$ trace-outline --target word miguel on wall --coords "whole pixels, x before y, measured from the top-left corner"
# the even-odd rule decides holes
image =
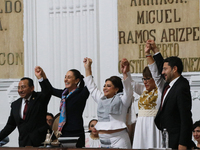
[[[182,58],[184,66],[184,71],[189,72],[200,71],[200,52],[197,50],[200,45],[200,25],[199,4],[199,0],[195,0],[191,1],[187,0],[118,0],[118,21],[119,43],[119,60],[125,57],[130,61],[132,73],[141,73],[143,69],[147,64],[144,51],[146,40],[151,39],[155,41],[161,52],[164,57],[175,56]],[[120,73],[120,67],[119,70]]]

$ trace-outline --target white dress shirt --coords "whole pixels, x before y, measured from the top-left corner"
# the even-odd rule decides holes
[[[180,76],[176,78],[169,83],[169,87],[170,86],[167,90],[163,98],[163,100],[162,105],[163,105],[166,97],[170,90],[174,84],[178,79]]]
[[[26,102],[26,100],[30,101],[30,99],[32,95],[27,99],[24,99],[23,97],[21,107],[20,117],[23,119],[23,114],[24,108],[26,104],[25,100]]]

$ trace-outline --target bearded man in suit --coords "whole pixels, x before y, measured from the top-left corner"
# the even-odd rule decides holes
[[[179,57],[173,56],[164,59],[156,46],[155,42],[152,40],[148,40],[146,44],[145,53],[146,51],[147,60],[149,64],[149,68],[156,83],[159,89],[162,93],[161,105],[155,118],[155,124],[159,130],[163,131],[163,129],[167,129],[169,136],[169,147],[173,149],[185,150],[191,148],[192,139],[192,117],[191,108],[192,102],[189,83],[187,79],[182,76],[183,66],[181,59]],[[151,58],[150,50],[154,51],[154,56]],[[154,61],[153,58],[154,57]]]
[[[46,122],[47,105],[48,105],[51,96],[51,92],[50,89],[52,88],[47,87],[49,82],[48,79],[45,79],[41,82],[40,83],[42,91],[40,92],[36,92],[34,91],[34,87],[33,80],[27,77],[23,77],[20,81],[18,85],[18,93],[20,96],[20,98],[13,102],[12,101],[10,115],[8,119],[7,123],[0,133],[0,141],[2,140],[10,134],[17,126],[19,133],[19,139],[18,137],[20,147],[30,146],[34,146],[35,147],[39,146],[45,141],[47,130],[50,129],[48,124]],[[38,73],[36,69],[35,71],[36,77]]]

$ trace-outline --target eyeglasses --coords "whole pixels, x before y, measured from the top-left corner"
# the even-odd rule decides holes
[[[148,81],[152,78],[142,78],[143,83],[144,81]]]
[[[27,87],[24,85],[21,86],[18,86],[18,90],[21,90],[19,89],[23,90]]]

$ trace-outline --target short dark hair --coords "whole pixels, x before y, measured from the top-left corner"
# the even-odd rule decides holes
[[[92,121],[94,121],[98,122],[98,120],[97,119],[94,119],[90,120],[90,121],[88,125],[88,130],[90,127],[90,125]]]
[[[54,118],[54,115],[51,113],[47,112],[46,116],[52,116],[50,117]]]
[[[200,120],[198,121],[196,121],[193,125],[193,132],[196,127],[200,127]]]
[[[151,77],[152,79],[152,75],[150,71],[148,66],[146,66],[143,70],[143,77]]]
[[[183,65],[182,60],[178,57],[174,56],[170,56],[172,57],[169,57],[165,59],[164,58],[164,63],[167,62],[168,62],[168,64],[172,69],[175,65],[177,67],[177,71],[181,76],[181,74],[183,70]]]
[[[119,88],[118,92],[116,93],[123,92],[123,85],[120,77],[116,76],[111,76],[111,77],[105,80],[105,83],[107,81],[111,81],[112,83],[115,87],[115,88]]]
[[[34,86],[33,80],[32,79],[27,77],[23,77],[23,79],[22,77],[20,81],[24,80],[28,80],[28,86],[30,87]]]
[[[85,83],[83,79],[84,77],[79,71],[75,69],[72,69],[68,71],[72,71],[74,76],[75,76],[75,79],[79,79],[79,88],[83,88],[85,85]]]

